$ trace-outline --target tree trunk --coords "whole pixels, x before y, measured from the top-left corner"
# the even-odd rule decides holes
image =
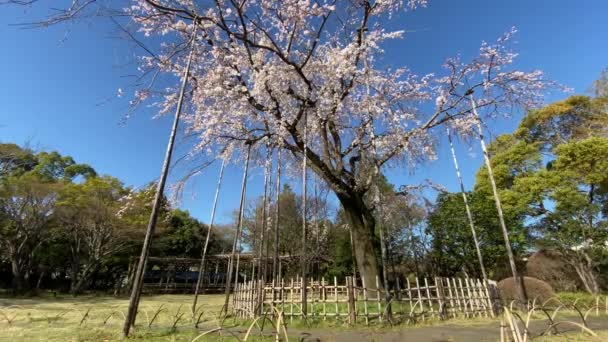
[[[16,256],[11,255],[11,265],[13,277],[13,291],[18,294],[23,292],[25,289],[25,281],[23,271],[19,264],[18,260]]]
[[[79,281],[79,276],[80,268],[79,263],[73,262],[72,263],[70,273],[70,293],[75,296],[75,290]]]
[[[38,280],[36,284],[36,289],[35,287],[36,292],[41,289],[40,288],[40,287],[45,274],[45,273],[46,272],[42,271],[39,276]]]
[[[96,263],[92,264],[87,264],[87,265],[77,279],[73,279],[71,293],[74,296],[80,294],[82,290],[84,285],[90,280],[92,275],[93,275],[97,268]]]
[[[352,196],[337,195],[344,209],[350,224],[350,228],[353,234],[355,255],[358,270],[361,277],[365,279],[365,284],[368,289],[376,290],[376,277],[380,275],[377,259],[376,247],[374,241],[374,232],[375,222],[370,210],[363,201],[363,196],[356,194]]]
[[[587,292],[596,295],[599,291],[599,287],[595,273],[591,267],[590,267],[584,262],[577,260],[572,263],[581,281]]]
[[[351,255],[352,265],[352,278],[353,276],[356,280],[357,274],[357,266],[355,252],[354,242],[352,229],[349,228],[350,242]]]

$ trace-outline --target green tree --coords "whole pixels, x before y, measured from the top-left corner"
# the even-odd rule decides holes
[[[535,233],[536,242],[544,247],[550,247],[560,252],[563,257],[577,272],[586,290],[595,294],[599,289],[598,275],[606,257],[605,236],[606,193],[605,166],[603,162],[608,156],[605,142],[608,135],[608,114],[606,104],[607,100],[598,89],[597,97],[573,96],[527,113],[513,135],[500,135],[490,146],[491,158],[505,214],[515,220],[511,225],[526,221],[529,229]],[[481,168],[476,176],[475,193],[491,195],[486,168]],[[595,88],[600,89],[604,84],[598,80]]]
[[[155,195],[156,187],[156,183],[150,183],[138,190],[133,189],[129,189],[128,193],[119,200],[121,204],[120,208],[117,214],[120,218],[126,221],[129,226],[134,228],[137,234],[139,234],[141,230],[144,230],[148,222],[150,213],[152,209],[152,203]],[[162,227],[171,209],[167,198],[163,196],[160,209],[159,218],[162,218],[159,223]]]
[[[36,166],[37,162],[35,157],[31,150],[19,146],[15,144],[0,144],[0,178],[5,178],[11,175],[17,176],[24,173],[32,170]]]
[[[461,273],[470,276],[481,277],[475,248],[468,222],[463,199],[461,193],[442,193],[438,197],[433,210],[429,215],[426,233],[432,237],[429,255],[432,266],[437,275],[448,276]],[[504,244],[499,225],[493,200],[485,194],[477,192],[472,192],[467,194],[472,211],[474,221],[483,257],[491,278],[503,278],[509,274]],[[505,216],[506,223],[510,230],[511,243],[515,253],[519,255],[526,247],[526,237],[522,219],[507,212]]]
[[[606,136],[608,132],[608,115],[606,109],[608,98],[581,96],[577,95],[548,105],[540,109],[531,111],[523,118],[517,130],[513,135],[514,139],[532,144],[538,144],[541,150],[546,153],[551,153],[555,147],[573,140],[580,140],[595,136]]]
[[[90,280],[92,275],[113,255],[125,247],[118,234],[124,223],[116,216],[119,209],[119,199],[125,195],[126,191],[121,182],[111,176],[89,178],[84,183],[71,183],[64,186],[59,193],[56,214],[60,225],[59,234],[65,234],[70,250],[70,278],[71,282],[70,291],[76,296]]]
[[[518,192],[526,195],[530,202],[541,200],[542,214],[537,215],[538,221],[533,226],[541,235],[539,242],[560,252],[564,260],[575,269],[585,289],[591,293],[597,293],[600,289],[599,277],[601,266],[605,266],[608,260],[608,250],[605,245],[608,240],[608,222],[606,218],[608,206],[608,138],[593,137],[587,139],[561,144],[555,148],[556,159],[551,161],[546,169],[541,169],[534,175],[518,179],[515,188]]]
[[[188,211],[174,209],[168,212],[168,213],[162,229],[159,230],[155,245],[155,249],[160,255],[167,256],[192,257],[197,258],[201,256],[202,246],[204,239],[204,235],[203,231],[204,225],[196,219],[191,216]]]
[[[604,69],[603,69],[601,73],[599,78],[593,83],[592,89],[594,94],[596,98],[606,100],[608,100],[608,68]]]
[[[69,182],[79,175],[86,178],[96,177],[96,173],[93,168],[85,164],[77,164],[71,156],[63,156],[54,151],[52,152],[41,152],[35,155],[36,159],[36,164],[31,172],[37,174],[42,179],[49,181],[64,181]]]
[[[45,182],[35,175],[26,174],[21,176],[11,176],[0,180],[0,246],[10,261],[13,278],[13,289],[17,292],[23,292],[29,288],[29,281],[33,275],[36,257],[42,242],[48,238],[48,227],[51,220],[56,200],[56,184]]]
[[[355,267],[355,261],[353,256],[353,252],[350,239],[349,227],[344,224],[338,224],[328,232],[327,241],[329,253],[328,264],[324,276],[331,280],[334,277],[340,277],[351,276]]]
[[[300,245],[299,243],[294,246],[294,241],[301,241],[301,230],[302,224],[301,205],[301,201],[289,185],[285,185],[279,197],[280,212],[279,221],[280,238],[279,241],[279,254],[296,255],[300,255],[300,249],[296,247]]]
[[[317,189],[316,197],[314,187],[307,198],[307,207],[309,258],[316,261],[311,265],[317,273],[321,272],[320,260],[330,259],[331,244],[329,235],[334,226],[329,213],[331,207],[326,197],[327,191],[323,189]],[[302,196],[295,193],[289,185],[285,184],[279,196],[280,213],[279,218],[279,255],[287,255],[295,258],[289,260],[296,261],[295,257],[301,255],[300,244],[294,245],[294,241],[301,241],[302,227]],[[255,254],[259,254],[259,247],[263,218],[263,202],[261,197],[253,200],[246,212],[244,238],[245,243]],[[273,232],[275,225],[273,221],[276,203],[269,205],[268,230],[265,235],[265,243],[264,254],[267,250],[270,258],[273,254],[274,240]],[[291,262],[283,263],[283,276],[299,274],[299,268],[291,268]],[[269,259],[269,270],[271,274],[271,260]]]
[[[158,237],[154,247],[154,251],[159,256],[172,256],[194,258],[201,258],[203,246],[206,236],[207,229],[206,225],[190,215],[188,211],[177,209],[172,209],[167,214],[166,219],[158,233]],[[230,249],[231,245],[216,226],[210,238],[208,254],[211,255],[221,253]]]
[[[415,273],[419,275],[424,272],[423,258],[427,251],[426,236],[422,237],[418,230],[422,227],[428,211],[424,207],[425,197],[415,191],[398,193],[393,184],[389,183],[385,176],[380,174],[379,188],[380,192],[379,203],[381,210],[376,212],[382,216],[377,219],[377,229],[382,225],[384,232],[386,255],[384,265],[387,269],[387,277],[389,281],[399,278],[399,274]],[[376,239],[380,245],[380,231],[376,229]]]
[[[55,215],[56,203],[59,191],[79,176],[90,178],[96,175],[95,171],[88,165],[75,163],[71,157],[65,157],[56,152],[41,152],[36,154],[28,148],[24,148],[14,144],[0,144],[0,242],[11,263],[14,289],[20,292],[28,288],[35,271],[36,259],[40,253],[40,246],[50,238],[50,227]]]

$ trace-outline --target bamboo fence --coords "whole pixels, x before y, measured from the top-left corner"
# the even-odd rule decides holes
[[[352,277],[347,277],[341,282],[336,278],[329,280],[323,278],[316,281],[310,279],[307,283],[307,319],[337,319],[354,323],[358,321],[366,323],[398,320],[421,321],[429,319],[446,319],[452,317],[493,317],[501,310],[495,282],[468,278],[430,278],[416,279],[412,282],[408,280],[404,286],[390,291],[388,300],[378,278],[374,279],[374,287],[365,279],[356,279]],[[238,284],[234,292],[233,301],[233,312],[236,317],[247,319],[253,318],[269,312],[278,311],[291,320],[302,316],[302,282],[299,278],[263,284],[259,279]]]

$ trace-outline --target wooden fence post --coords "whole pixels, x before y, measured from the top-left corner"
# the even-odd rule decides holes
[[[294,282],[292,277],[290,280],[290,322],[293,322],[294,310],[293,305],[294,307]]]
[[[354,291],[353,278],[351,277],[346,277],[347,292],[348,298],[348,306],[349,324],[355,324],[356,322],[356,315],[355,302]]]
[[[428,301],[429,309],[431,316],[434,316],[434,310],[433,303],[431,298],[430,289],[427,278],[425,277],[424,279],[426,291],[426,297]]]
[[[321,279],[321,292],[320,297],[322,301],[323,305],[323,319],[325,320],[327,319],[326,304],[326,297],[325,280],[323,276]]]
[[[595,305],[596,312],[596,316],[599,316],[599,296],[596,296],[596,307]]]
[[[486,298],[486,301],[488,306],[488,310],[487,311],[491,314],[489,315],[493,318],[496,316],[494,310],[494,306],[491,294],[490,293],[490,286],[487,280],[488,279],[484,279],[482,280],[481,281],[482,291]]]
[[[378,319],[381,323],[383,319],[382,304],[381,306],[382,298],[382,294],[380,290],[380,285],[379,278],[380,277],[376,276],[376,298],[377,302],[378,318]]]
[[[461,297],[463,301],[463,312],[465,315],[464,317],[468,318],[470,313],[469,308],[470,306],[472,310],[472,308],[471,304],[464,292],[464,287],[462,283],[462,278],[458,278],[458,281],[460,292]]]
[[[270,307],[272,314],[273,317],[277,317],[276,316],[275,310],[271,309],[274,307],[276,307],[275,302],[276,293],[275,292],[275,280],[273,277],[271,284],[272,284],[271,295]],[[265,299],[265,294],[263,300],[264,301]],[[263,307],[263,304],[262,305]]]
[[[443,320],[447,318],[447,307],[445,299],[445,295],[443,285],[442,278],[438,277],[435,277],[435,282],[436,290],[439,306],[439,317],[442,321]]]
[[[339,306],[338,301],[338,288],[337,277],[334,276],[334,293],[335,309],[336,317],[339,318],[340,314]]]
[[[416,284],[417,294],[418,298],[417,303],[420,303],[420,311],[422,318],[423,322],[425,319],[424,308],[424,304],[420,286],[420,283],[418,278],[416,275]]]
[[[488,287],[488,291],[491,298],[490,300],[492,304],[492,309],[494,316],[499,315],[502,311],[502,307],[501,300],[497,284],[495,281],[487,280],[486,282]]]
[[[369,323],[369,319],[368,300],[368,296],[365,277],[361,274],[362,291],[363,295],[364,310],[365,322],[367,326]]]

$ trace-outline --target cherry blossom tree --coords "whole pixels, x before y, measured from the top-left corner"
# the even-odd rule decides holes
[[[356,258],[360,275],[372,280],[380,274],[373,241],[377,218],[372,193],[380,170],[435,158],[436,142],[444,130],[436,129],[442,125],[450,125],[452,130],[466,134],[472,132],[476,121],[468,96],[474,94],[478,111],[487,119],[510,113],[514,107],[539,105],[543,89],[548,85],[540,71],[525,72],[514,70],[510,67],[517,54],[508,48],[514,28],[494,43],[482,43],[478,56],[466,62],[459,57],[448,59],[438,74],[417,75],[407,67],[385,68],[381,57],[389,42],[402,38],[405,32],[387,30],[387,21],[402,12],[427,6],[426,0],[226,0],[204,1],[178,0],[133,0],[129,7],[111,1],[73,0],[68,7],[42,22],[47,24],[99,15],[130,17],[138,31],[128,33],[148,53],[140,59],[141,81],[132,101],[134,106],[146,103],[158,104],[161,115],[172,110],[178,99],[176,90],[158,81],[159,75],[181,76],[186,64],[188,42],[196,25],[201,32],[195,48],[184,116],[188,134],[197,138],[193,153],[239,161],[249,142],[258,150],[252,157],[264,158],[266,146],[285,151],[298,161],[306,159],[308,167],[329,185],[343,206],[356,242]],[[305,126],[309,134],[304,140]]]

